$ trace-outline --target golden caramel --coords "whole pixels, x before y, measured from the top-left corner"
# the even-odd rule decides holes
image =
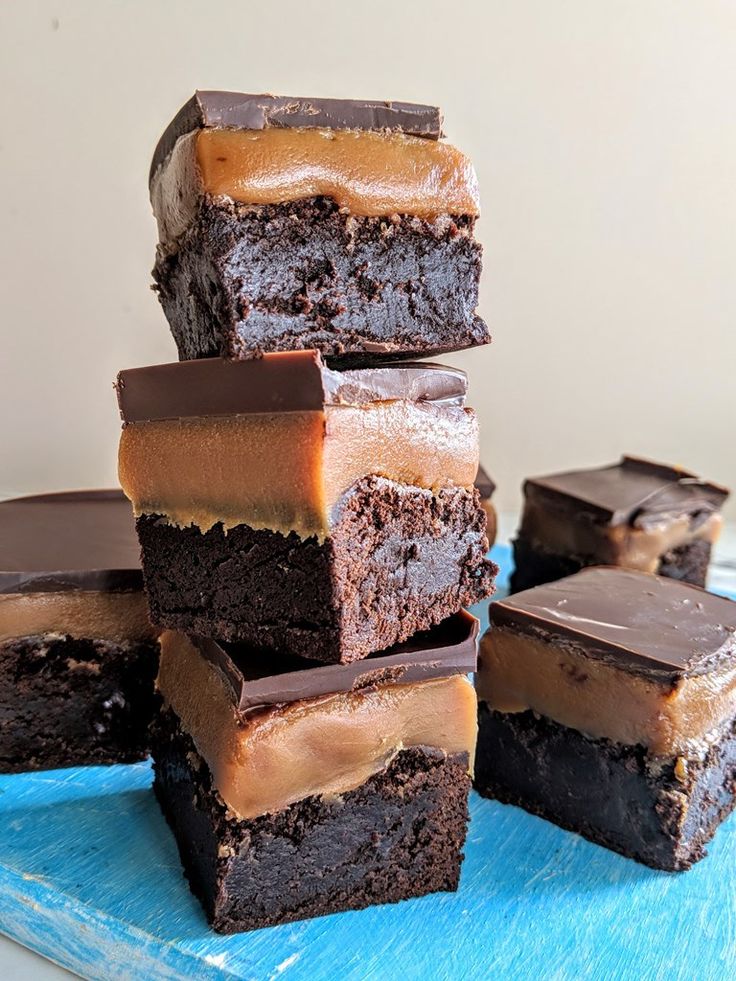
[[[547,641],[518,632],[495,627],[482,638],[476,684],[478,698],[492,709],[508,714],[530,710],[594,738],[605,738],[627,745],[643,745],[654,755],[701,755],[721,726],[736,714],[736,664],[731,662],[708,673],[681,678],[673,685],[619,668],[602,660],[586,656],[557,640]]]
[[[325,195],[352,214],[362,216],[413,215],[430,219],[442,214],[479,214],[477,181],[470,161],[459,150],[445,143],[397,133],[389,134],[352,130],[273,128],[255,131],[208,129],[198,132],[197,159],[206,193],[226,196],[245,204],[272,204]]]
[[[150,640],[156,635],[149,621],[146,600],[143,592],[110,592],[71,590],[56,593],[48,592],[0,595],[0,641],[18,637],[51,633],[66,634],[78,638],[101,639],[117,642]]]
[[[161,514],[178,526],[196,525],[203,533],[220,521],[227,528],[243,523],[288,534],[292,530],[304,538],[314,535],[322,542],[329,534],[332,508],[356,481],[371,474],[423,488],[436,489],[450,485],[472,487],[478,463],[478,431],[475,413],[467,409],[400,400],[355,406],[325,406],[324,411],[316,411],[152,421],[126,425],[122,431],[119,456],[119,479],[137,514]]]

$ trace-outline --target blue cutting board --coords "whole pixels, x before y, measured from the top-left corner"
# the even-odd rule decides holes
[[[736,823],[732,818],[721,827],[707,859],[685,874],[656,873],[519,810],[471,795],[471,817],[460,891],[231,937],[214,935],[183,879],[174,842],[153,798],[149,764],[0,776],[0,929],[12,938],[87,978],[163,979],[188,978],[320,979],[509,978],[723,979],[736,977],[736,884]],[[508,549],[498,547],[493,555],[508,571]]]

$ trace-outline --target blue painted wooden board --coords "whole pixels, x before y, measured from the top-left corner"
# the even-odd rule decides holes
[[[148,764],[0,777],[0,930],[75,972],[90,978],[221,978],[296,979],[535,978],[723,979],[736,977],[736,884],[736,823],[732,818],[721,828],[707,858],[689,873],[673,875],[651,871],[518,810],[472,796],[470,829],[459,892],[230,937],[211,933],[181,874],[176,848],[152,795]],[[497,549],[495,557],[507,568],[508,550]]]

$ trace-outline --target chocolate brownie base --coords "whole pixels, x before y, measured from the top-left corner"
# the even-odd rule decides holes
[[[247,360],[274,351],[316,348],[329,358],[359,355],[361,359],[428,355],[486,343],[491,339],[486,326],[476,314],[482,247],[473,238],[474,218],[443,216],[431,222],[410,217],[370,218],[344,215],[330,198],[317,198],[293,203],[255,207],[206,201],[173,255],[160,252],[152,274],[182,360],[216,356]]]
[[[457,888],[468,816],[467,799],[470,785],[467,754],[445,756],[437,750],[403,750],[386,769],[355,790],[335,798],[308,797],[279,812],[244,821],[233,816],[211,784],[209,770],[171,711],[165,711],[155,721],[152,734],[156,795],[178,843],[182,863],[193,893],[199,898],[215,931],[232,933],[420,896],[434,891],[453,891]]]
[[[578,572],[584,567],[602,564],[593,557],[576,557],[557,554],[533,544],[520,535],[513,543],[515,568],[510,578],[510,592],[517,592],[560,579]],[[661,557],[657,574],[701,586],[705,586],[711,551],[710,542],[700,540],[670,551]]]
[[[221,523],[203,534],[196,527],[176,528],[157,515],[144,515],[137,520],[151,619],[155,624],[230,641],[240,640],[259,648],[331,662],[350,662],[398,643],[491,594],[497,567],[486,559],[485,515],[476,490],[454,488],[432,492],[373,477],[360,481],[344,498],[330,538],[323,542],[239,525],[224,532]]]
[[[78,639],[56,633],[8,640],[0,644],[0,772],[9,773],[74,766],[131,762],[145,758],[148,751],[148,729],[153,711],[153,685],[157,664],[157,645],[150,643],[114,643],[102,640]]]
[[[705,846],[734,806],[736,787],[736,724],[729,729],[701,761],[650,756],[642,746],[624,746],[605,739],[592,739],[530,711],[514,714],[497,713],[479,704],[479,732],[474,784],[480,794],[526,809],[588,839],[652,867],[669,871],[686,870],[706,855]]]

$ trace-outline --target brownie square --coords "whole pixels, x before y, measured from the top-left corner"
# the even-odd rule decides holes
[[[177,841],[185,875],[216,931],[230,933],[457,888],[468,814],[469,769],[476,738],[476,699],[467,675],[476,666],[478,621],[463,612],[409,643],[350,665],[318,665],[293,657],[270,658],[247,646],[167,631],[162,636],[158,686],[162,707],[153,724],[154,790]]]
[[[82,765],[130,762],[146,757],[148,749],[148,728],[153,712],[153,685],[158,656],[157,636],[149,623],[131,507],[120,490],[64,492],[0,502],[0,772],[16,772]]]
[[[730,491],[682,469],[631,457],[623,457],[618,464],[596,469],[573,471],[526,480],[524,487],[524,507],[520,527],[513,545],[515,566],[510,582],[512,593],[570,575],[590,565],[614,565],[654,573],[701,586],[705,584],[712,546],[717,539],[722,523],[720,510]]]
[[[476,313],[482,250],[473,233],[479,210],[477,183],[470,160],[442,139],[440,112],[434,107],[409,104],[276,97],[238,93],[198,92],[175,116],[156,147],[150,174],[151,199],[160,232],[154,274],[157,291],[182,360],[216,356],[245,360],[277,351],[316,349],[331,359],[358,361],[428,355],[489,342],[488,328]]]
[[[518,806],[654,868],[672,871],[685,870],[705,856],[705,846],[736,802],[736,702],[731,681],[736,653],[736,603],[675,580],[616,568],[590,568],[565,579],[526,591],[491,605],[491,628],[483,639],[476,682],[479,700],[479,732],[474,784],[481,794]]]
[[[325,367],[317,351],[268,354],[257,362],[207,359],[121,371],[117,388],[124,422],[119,455],[120,480],[134,506],[151,617],[157,625],[327,662],[347,662],[398,643],[491,594],[497,567],[487,559],[486,515],[474,483],[478,467],[478,428],[474,411],[465,406],[466,377],[458,370],[431,364],[394,365],[339,371]]]

